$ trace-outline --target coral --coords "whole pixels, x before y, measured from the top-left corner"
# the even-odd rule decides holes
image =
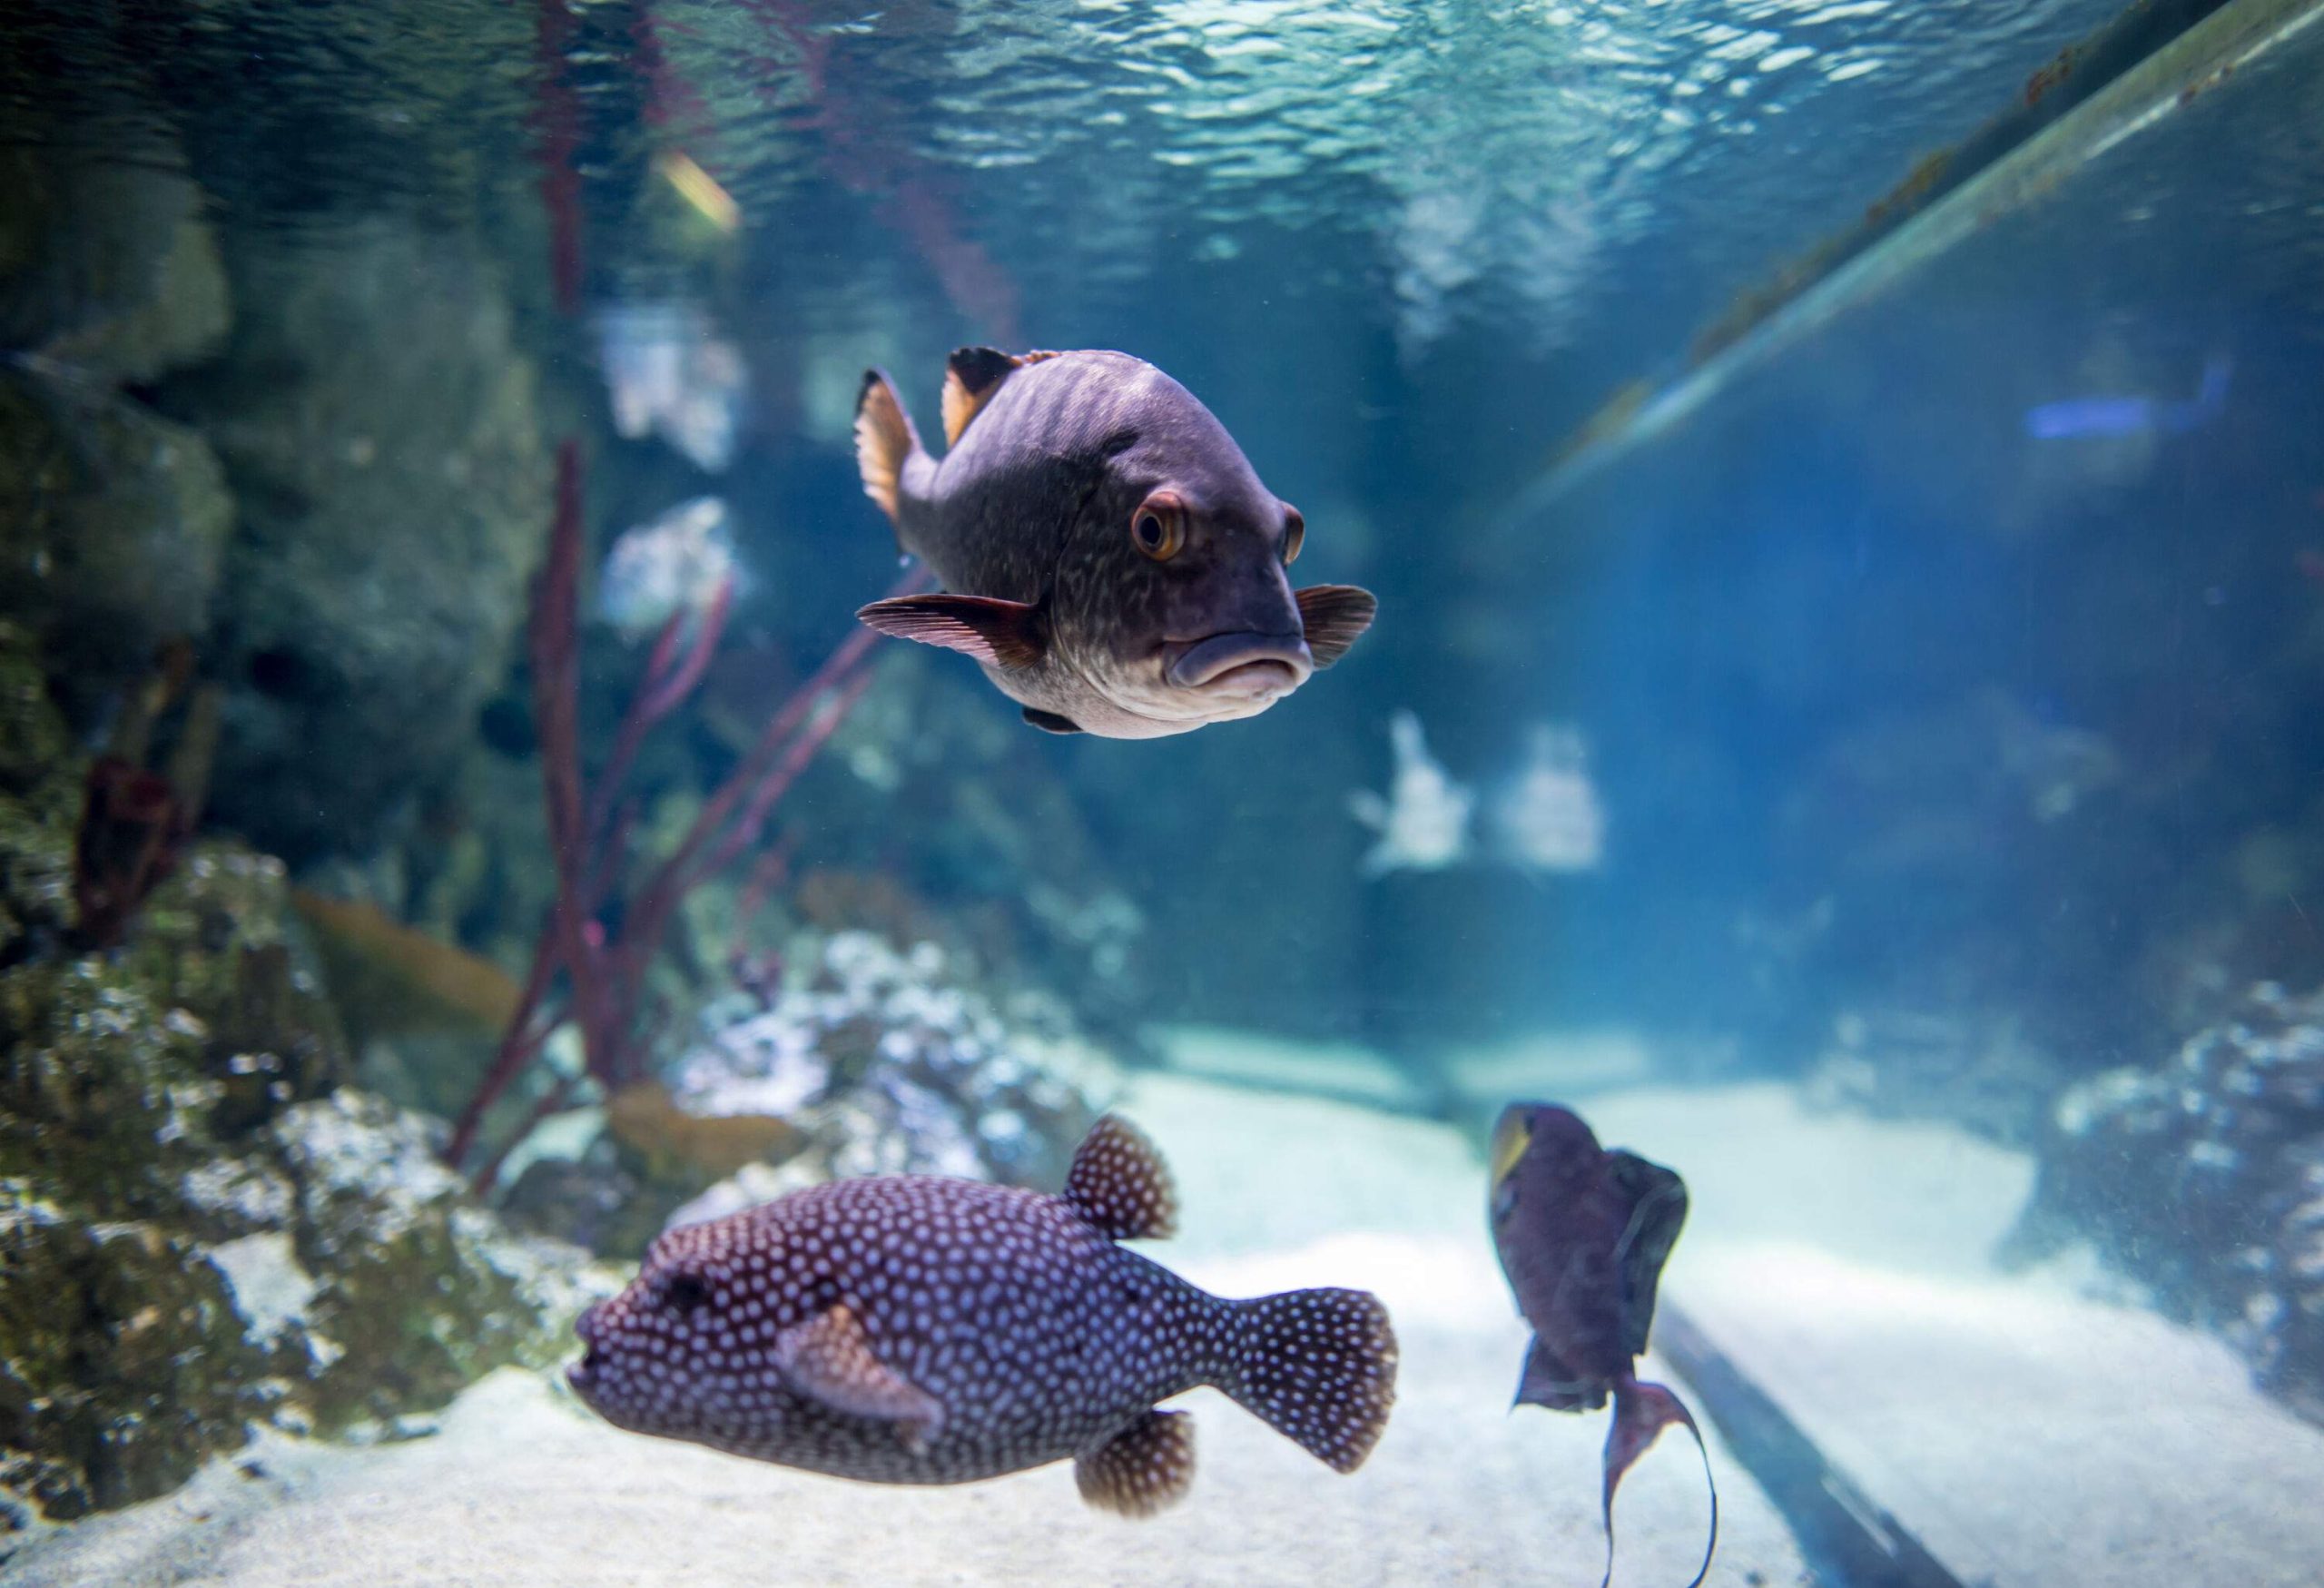
[[[692,1218],[745,1206],[791,1186],[850,1175],[887,1172],[940,1173],[1049,1189],[1062,1181],[1074,1147],[1120,1085],[1116,1062],[1080,1034],[1060,1005],[1034,994],[998,997],[961,982],[957,967],[931,942],[901,952],[869,932],[802,933],[792,948],[790,982],[764,1002],[736,993],[704,1013],[704,1037],[661,1072],[670,1110],[702,1127],[733,1121],[733,1140],[748,1140],[770,1123],[781,1129],[743,1164],[675,1150],[684,1139],[665,1122],[650,1152],[635,1136],[614,1127],[578,1159],[539,1159],[524,1169],[507,1198],[512,1215],[610,1254],[634,1255],[682,1202]]]
[[[783,991],[770,1007],[721,1028],[672,1065],[666,1079],[678,1106],[699,1114],[753,1113],[789,1119],[806,1139],[788,1166],[794,1180],[898,1172],[939,1173],[1042,1189],[1061,1183],[1075,1147],[1120,1082],[1113,1062],[1077,1033],[1060,1005],[1027,994],[1004,1002],[958,982],[942,952],[925,942],[901,952],[871,933],[850,931],[825,939],[804,984]],[[733,1195],[713,1191],[711,1207]]]
[[[2078,1238],[2091,1240],[2105,1262],[2145,1284],[2174,1314],[2221,1330],[2251,1359],[2260,1383],[2310,1418],[2324,1423],[2324,991],[2296,998],[2273,982],[2256,985],[2235,1017],[2201,1031],[2164,1067],[2111,1070],[2071,1090],[2057,1104],[2044,1141],[2037,1191],[2003,1254],[2019,1263],[2043,1258]]]

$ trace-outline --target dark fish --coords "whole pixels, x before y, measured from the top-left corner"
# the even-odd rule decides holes
[[[1190,1417],[1156,1404],[1196,1386],[1214,1386],[1341,1473],[1359,1467],[1383,1431],[1393,1396],[1397,1348],[1384,1307],[1365,1291],[1316,1288],[1241,1301],[1214,1297],[1116,1242],[1170,1234],[1176,1198],[1165,1167],[1142,1134],[1108,1115],[1078,1148],[1061,1196],[935,1176],[865,1177],[813,1187],[743,1213],[663,1234],[630,1287],[579,1320],[586,1353],[567,1379],[587,1403],[617,1426],[817,1472],[881,1483],[939,1484],[971,1481],[1073,1457],[1080,1493],[1090,1504],[1137,1517],[1182,1497],[1195,1470]]]
[[[880,632],[966,652],[1037,728],[1120,738],[1154,738],[1257,715],[1344,654],[1374,619],[1375,598],[1354,586],[1317,586],[1294,592],[1284,571],[1302,548],[1303,517],[1265,488],[1233,438],[1191,393],[1153,365],[1118,351],[1033,352],[1018,358],[985,347],[952,353],[942,396],[948,449],[941,461],[928,456],[885,374],[866,373],[854,431],[865,491],[890,515],[903,550],[924,560],[946,591],[875,601],[857,615]]]
[[[1692,1415],[1669,1389],[1637,1379],[1633,1362],[1647,1347],[1660,1272],[1679,1233],[1689,1205],[1684,1183],[1676,1173],[1628,1151],[1601,1149],[1589,1125],[1564,1108],[1518,1102],[1502,1110],[1492,1145],[1490,1215],[1496,1248],[1521,1314],[1533,1327],[1515,1401],[1562,1411],[1596,1410],[1612,1397],[1615,1411],[1605,1450],[1602,1507],[1608,1551],[1604,1583],[1610,1582],[1613,1554],[1612,1503],[1621,1477],[1667,1425],[1681,1425],[1696,1438],[1710,1482],[1709,1455]],[[1701,1584],[1716,1548],[1718,1503],[1711,1487],[1710,1535],[1701,1567],[1688,1588]]]

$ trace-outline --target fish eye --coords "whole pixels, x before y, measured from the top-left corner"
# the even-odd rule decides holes
[[[1305,526],[1304,517],[1296,508],[1285,504],[1285,538],[1282,562],[1286,567],[1295,562],[1303,545]]]
[[[706,1282],[699,1274],[681,1271],[665,1281],[662,1288],[661,1300],[665,1306],[681,1316],[690,1314],[709,1298],[709,1288]]]
[[[1157,491],[1146,498],[1134,515],[1131,527],[1134,540],[1141,552],[1156,561],[1167,561],[1177,554],[1185,543],[1186,513],[1183,502],[1174,492]]]

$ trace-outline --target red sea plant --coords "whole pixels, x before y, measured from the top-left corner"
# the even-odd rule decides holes
[[[73,855],[73,888],[76,910],[75,940],[84,950],[107,950],[121,942],[129,922],[154,890],[172,873],[199,818],[217,736],[220,695],[214,685],[194,683],[192,649],[182,642],[164,647],[152,676],[126,700],[108,750],[89,766]],[[177,747],[165,771],[152,770],[145,764],[148,745],[157,722],[181,695],[188,700]]]
[[[568,1022],[578,1029],[586,1073],[611,1096],[647,1080],[660,1017],[648,1005],[647,974],[684,898],[755,845],[775,806],[869,685],[868,654],[877,636],[866,628],[851,635],[776,712],[672,849],[649,863],[634,867],[623,785],[647,734],[695,691],[723,630],[731,590],[722,589],[704,614],[676,614],[660,633],[607,754],[593,780],[582,773],[578,727],[578,587],[584,545],[582,464],[578,444],[567,439],[559,451],[556,505],[548,555],[535,587],[529,626],[533,688],[556,892],[516,1011],[488,1069],[456,1125],[446,1156],[457,1168],[470,1157],[486,1114]],[[487,1189],[507,1150],[540,1119],[570,1101],[576,1078],[566,1075],[543,1091],[528,1121],[479,1168],[477,1189]]]

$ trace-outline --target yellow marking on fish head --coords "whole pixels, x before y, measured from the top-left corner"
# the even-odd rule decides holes
[[[1496,1187],[1512,1172],[1521,1159],[1531,1139],[1531,1110],[1523,1105],[1514,1104],[1504,1110],[1495,1128],[1490,1152],[1490,1182]]]

